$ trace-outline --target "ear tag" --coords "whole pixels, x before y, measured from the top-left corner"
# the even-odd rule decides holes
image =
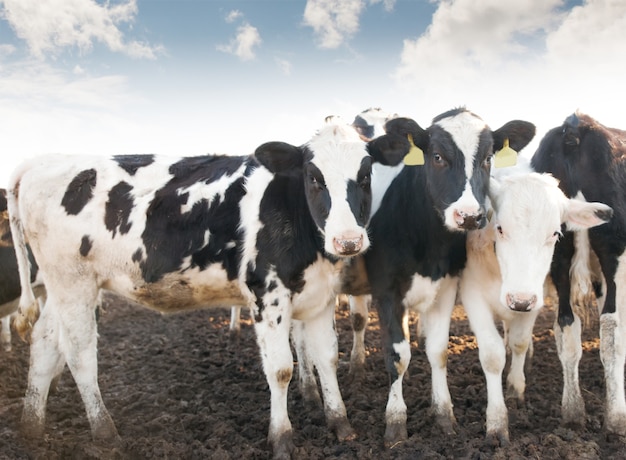
[[[517,152],[509,147],[509,139],[505,138],[502,149],[495,153],[494,158],[494,166],[497,168],[508,167],[516,165],[517,161]]]
[[[405,156],[403,160],[405,165],[411,166],[422,165],[425,163],[423,151],[415,145],[411,134],[407,134],[407,138],[411,147],[409,151]]]

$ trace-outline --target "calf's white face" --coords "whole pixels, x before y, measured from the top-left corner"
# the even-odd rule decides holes
[[[543,285],[550,268],[555,245],[561,235],[561,224],[566,224],[569,230],[582,230],[605,223],[612,217],[612,210],[609,206],[599,203],[590,203],[567,198],[558,187],[558,181],[548,174],[532,173],[507,177],[498,182],[492,178],[489,194],[495,210],[493,225],[496,254],[502,277],[500,300],[502,304],[515,311],[530,311],[543,305]]]

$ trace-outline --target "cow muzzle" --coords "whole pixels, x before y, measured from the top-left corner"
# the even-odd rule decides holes
[[[460,229],[469,230],[474,230],[483,228],[486,222],[484,212],[471,213],[467,213],[462,211],[454,211],[454,220]]]
[[[351,256],[360,253],[363,247],[363,238],[362,234],[357,236],[352,236],[337,238],[333,238],[333,245],[337,255],[342,256]]]
[[[506,296],[506,303],[509,309],[519,312],[530,312],[536,307],[537,303],[537,296],[533,294],[523,294],[517,293],[513,294],[509,293]]]

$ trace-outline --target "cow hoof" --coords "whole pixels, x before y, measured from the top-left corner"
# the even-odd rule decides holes
[[[439,414],[435,416],[436,422],[444,434],[450,436],[456,435],[456,421],[454,416],[450,417],[446,415]]]
[[[357,434],[352,427],[346,417],[340,417],[333,420],[329,420],[328,424],[330,428],[334,430],[337,438],[340,442],[348,441],[352,441],[357,438]]]
[[[485,439],[485,444],[490,447],[494,448],[501,447],[506,447],[510,445],[509,437],[509,433],[507,429],[499,430],[488,432]]]
[[[616,435],[621,438],[626,437],[626,414],[615,414],[606,418],[605,428],[608,433]]]
[[[290,430],[283,433],[277,437],[274,441],[270,441],[272,447],[273,457],[274,460],[290,460],[292,454],[294,450],[293,438],[293,434],[291,430]]]
[[[351,383],[357,384],[363,382],[365,379],[365,364],[361,362],[352,362],[351,360],[349,371],[349,378]]]
[[[563,407],[562,410],[562,425],[572,429],[578,430],[582,429],[585,425],[586,421],[586,413],[584,408],[584,404],[581,400],[581,404],[577,406],[573,405],[567,408]]]
[[[31,417],[23,415],[20,424],[19,430],[21,434],[25,439],[32,440],[42,439],[44,434],[44,422],[36,418]]]
[[[386,427],[384,438],[384,444],[387,449],[392,449],[408,439],[408,435],[406,427],[406,423],[397,422],[399,423],[388,423]]]
[[[121,439],[118,434],[117,430],[112,419],[110,415],[106,414],[98,419],[92,428],[92,437],[94,441],[100,442],[107,445],[111,444],[118,443]]]

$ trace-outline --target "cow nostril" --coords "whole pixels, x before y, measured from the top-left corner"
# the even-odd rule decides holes
[[[507,294],[506,299],[507,305],[511,310],[521,312],[527,312],[532,310],[535,306],[537,302],[537,295],[526,296],[528,295],[515,295]]]

